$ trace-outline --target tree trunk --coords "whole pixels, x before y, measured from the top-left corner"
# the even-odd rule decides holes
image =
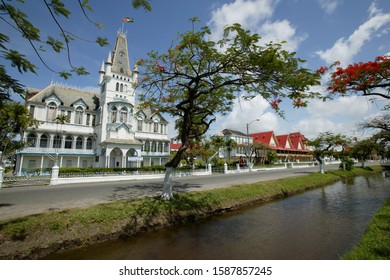
[[[172,175],[174,168],[172,167],[167,167],[166,169],[164,181],[163,186],[162,194],[162,198],[166,200],[169,200],[173,198],[172,187]]]

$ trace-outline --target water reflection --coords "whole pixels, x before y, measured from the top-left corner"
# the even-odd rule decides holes
[[[140,237],[126,241],[119,241],[111,242],[85,249],[73,251],[59,256],[50,256],[56,259],[336,259],[341,255],[352,248],[359,240],[373,215],[390,194],[390,178],[385,178],[381,176],[357,177],[339,182],[327,187],[314,190],[276,202],[196,223],[172,229],[146,234]]]

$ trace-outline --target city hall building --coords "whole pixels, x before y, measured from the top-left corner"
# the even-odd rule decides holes
[[[19,176],[30,170],[51,168],[56,163],[61,167],[120,167],[135,167],[157,165],[163,165],[168,162],[170,153],[167,127],[168,123],[160,114],[149,109],[140,109],[136,101],[136,93],[134,86],[138,77],[138,70],[136,65],[132,71],[130,67],[126,35],[119,31],[113,52],[109,53],[107,61],[103,63],[99,72],[99,94],[80,90],[75,88],[53,83],[42,90],[29,89],[26,104],[32,117],[41,122],[37,128],[31,128],[23,132],[23,137],[28,146],[17,152],[15,171]]]

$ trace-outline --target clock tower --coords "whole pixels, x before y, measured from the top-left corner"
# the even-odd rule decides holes
[[[98,128],[98,142],[100,144],[97,150],[99,157],[99,165],[102,167],[128,167],[133,165],[127,161],[130,156],[136,157],[141,154],[142,142],[135,139],[135,121],[134,117],[135,105],[135,91],[134,87],[138,77],[138,71],[136,66],[131,72],[130,67],[128,51],[126,34],[122,32],[118,32],[117,38],[113,52],[109,54],[106,62],[102,64],[101,70],[99,71],[100,105],[97,116]]]

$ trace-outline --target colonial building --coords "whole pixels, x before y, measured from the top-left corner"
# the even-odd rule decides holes
[[[129,59],[126,35],[121,31],[117,37],[113,53],[109,53],[107,61],[102,63],[99,73],[99,94],[84,91],[70,87],[57,84],[52,84],[42,90],[36,90],[30,89],[26,103],[31,115],[41,123],[38,127],[26,130],[23,134],[24,140],[28,142],[28,147],[17,152],[16,173],[21,174],[27,170],[51,168],[56,163],[61,167],[135,167],[155,165],[164,165],[169,159],[169,143],[167,127],[168,123],[160,114],[147,109],[141,109],[136,101],[136,93],[134,86],[138,77],[138,70],[136,66],[131,71]],[[60,121],[59,115],[67,116],[66,121]]]
[[[273,131],[250,134],[254,142],[260,143],[264,145],[267,150],[275,151],[278,156],[279,160],[286,161],[309,161],[312,159],[311,150],[308,149],[307,144],[307,138],[299,132],[292,133],[284,135],[275,135]]]

